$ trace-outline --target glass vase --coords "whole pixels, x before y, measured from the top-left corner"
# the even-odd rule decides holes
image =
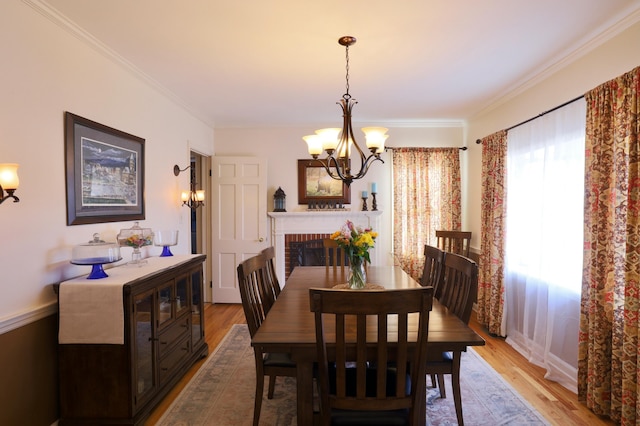
[[[141,266],[147,263],[147,260],[142,258],[142,254],[140,250],[140,247],[134,247],[134,249],[132,255],[132,259],[128,264],[130,265]]]
[[[366,282],[365,259],[361,257],[350,257],[350,263],[348,277],[347,281],[350,289],[361,289],[365,288]]]

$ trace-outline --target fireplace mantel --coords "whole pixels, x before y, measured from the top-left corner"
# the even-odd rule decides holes
[[[321,234],[325,233],[330,234],[338,230],[348,220],[352,221],[356,226],[369,227],[375,230],[380,229],[379,221],[383,211],[348,211],[332,210],[328,211],[268,212],[271,222],[272,241],[276,252],[276,267],[279,280],[284,284],[285,270],[285,235],[292,234]],[[372,264],[379,264],[378,256],[379,254],[377,250],[370,251]]]

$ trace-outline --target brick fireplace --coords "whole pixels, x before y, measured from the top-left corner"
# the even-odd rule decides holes
[[[380,229],[379,222],[382,211],[302,211],[298,212],[268,212],[271,222],[272,243],[276,252],[276,269],[280,282],[284,283],[288,277],[291,263],[291,255],[289,247],[291,242],[300,242],[314,240],[320,240],[328,236],[340,228],[347,220],[351,220],[355,225]],[[373,250],[371,254],[372,264],[380,264],[379,251]]]
[[[295,266],[306,266],[323,265],[322,245],[322,239],[330,237],[330,234],[305,233],[307,234],[286,234],[284,243],[285,245],[285,253],[284,257],[285,265],[285,280],[288,278],[290,273]]]

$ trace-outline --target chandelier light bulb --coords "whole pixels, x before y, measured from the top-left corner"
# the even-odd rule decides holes
[[[388,129],[383,127],[366,127],[361,129],[365,135],[365,139],[367,148],[373,153],[380,153],[384,150],[384,146],[385,142],[388,137],[386,133]]]
[[[329,153],[333,152],[337,147],[339,141],[339,137],[342,129],[338,128],[325,128],[314,131],[320,138],[322,145],[322,149],[327,151]]]
[[[323,145],[322,140],[320,136],[316,134],[312,135],[308,135],[303,137],[308,146],[308,152],[314,159],[318,157],[323,151]]]

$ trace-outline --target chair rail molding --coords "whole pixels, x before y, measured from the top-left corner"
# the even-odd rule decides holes
[[[334,211],[314,211],[280,212],[267,212],[271,222],[271,240],[276,252],[276,269],[280,282],[284,284],[285,270],[285,235],[292,234],[321,234],[326,233],[330,234],[338,230],[348,220],[352,221],[356,226],[367,227],[371,228],[375,231],[380,229],[380,218],[383,211]],[[380,264],[379,255],[379,250],[371,250],[371,264]]]
[[[0,335],[35,322],[39,320],[55,314],[58,312],[57,301],[53,301],[49,303],[36,308],[25,311],[6,317],[0,318]]]

